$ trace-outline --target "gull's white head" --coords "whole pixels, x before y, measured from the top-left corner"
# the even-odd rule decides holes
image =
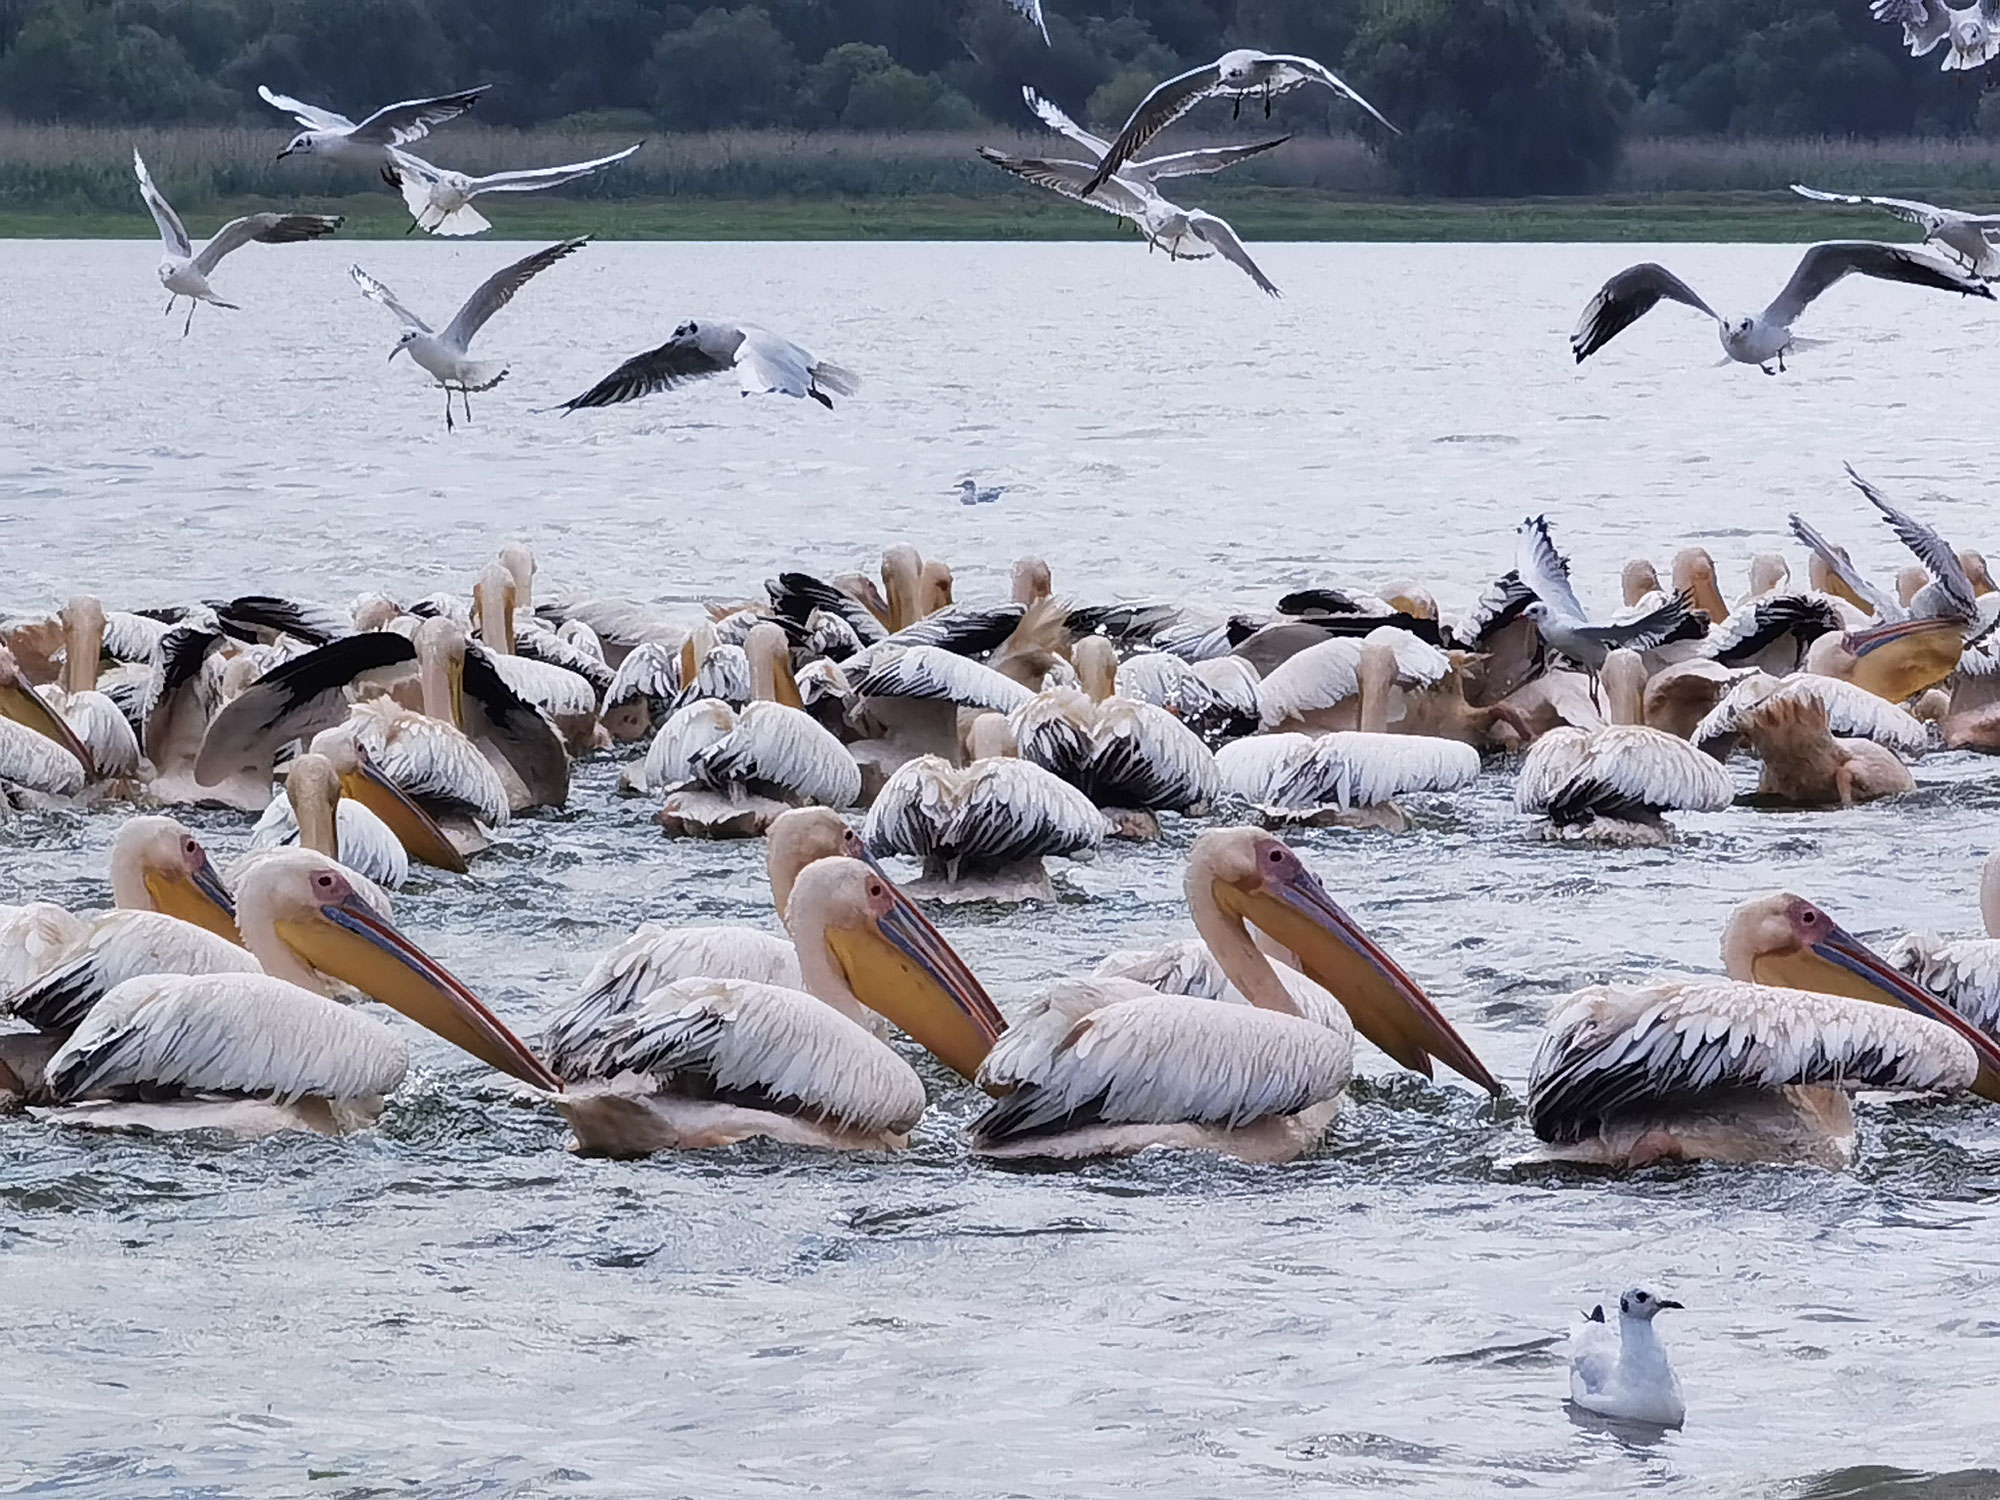
[[[1553,619],[1553,613],[1548,604],[1538,599],[1526,605],[1523,609],[1522,613],[1524,617],[1537,622],[1545,622]]]
[[[1683,1305],[1677,1301],[1661,1298],[1651,1291],[1641,1288],[1634,1288],[1622,1293],[1619,1308],[1621,1317],[1649,1322],[1663,1309],[1682,1309]]]
[[[392,349],[388,359],[392,362],[396,355],[408,351],[420,336],[420,331],[413,329],[407,329],[399,336],[396,346]]]
[[[278,160],[294,154],[310,155],[315,153],[320,147],[320,132],[308,130],[299,133],[276,155]]]
[[[1225,84],[1239,82],[1249,77],[1255,69],[1261,54],[1249,49],[1239,49],[1223,55],[1216,63],[1221,82]]]

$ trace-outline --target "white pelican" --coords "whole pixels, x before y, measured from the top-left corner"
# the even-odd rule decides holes
[[[1738,683],[1696,727],[1693,744],[1722,760],[1741,742],[1763,762],[1758,797],[1795,806],[1846,806],[1914,790],[1914,778],[1898,754],[1919,755],[1926,746],[1925,726],[1908,712],[1847,682],[1800,672],[1781,680],[1758,673]]]
[[[370,1124],[406,1074],[404,1040],[388,1026],[326,997],[332,981],[348,983],[501,1071],[545,1090],[561,1085],[521,1042],[460,983],[359,897],[337,864],[307,850],[283,850],[259,862],[239,894],[238,921],[263,973],[146,976],[125,982],[106,996],[50,1060],[45,1082],[57,1106],[39,1112],[58,1122],[102,1128],[222,1129],[245,1136],[298,1128],[336,1134]]]
[[[322,157],[345,166],[377,171],[389,166],[391,147],[409,145],[426,136],[433,126],[447,122],[473,106],[490,85],[484,85],[442,96],[397,102],[382,107],[357,124],[342,114],[279,94],[260,84],[257,93],[269,105],[292,116],[302,128],[279,154],[279,159],[296,154]]]
[[[1889,948],[1887,958],[1893,966],[1945,1002],[1989,1036],[2000,1038],[2000,850],[1988,855],[1981,868],[1979,901],[1984,937],[1947,940],[1928,932],[1907,934]]]
[[[295,757],[287,769],[283,786],[251,832],[251,853],[296,844],[335,860],[368,886],[397,891],[407,882],[411,858],[393,829],[361,801],[343,794],[342,773],[331,758],[310,752]],[[364,888],[362,893],[387,914],[386,900],[376,900],[376,891]]]
[[[91,752],[64,718],[30,685],[9,648],[0,645],[0,800],[9,786],[52,797],[72,797],[83,790],[86,780],[97,772]]]
[[[1546,815],[1539,833],[1553,840],[1583,839],[1624,844],[1665,845],[1673,834],[1661,815],[1668,810],[1723,811],[1733,803],[1735,792],[1730,776],[1716,760],[1685,740],[1642,724],[1645,668],[1638,654],[1622,648],[1608,655],[1600,675],[1613,723],[1600,729],[1558,728],[1534,742],[1522,765],[1516,787],[1516,805],[1521,812]]]
[[[1798,1161],[1843,1168],[1852,1160],[1856,1135],[1849,1093],[1868,1088],[1969,1090],[2000,1100],[2000,1048],[1943,1002],[1910,982],[1817,907],[1787,892],[1744,901],[1733,913],[1721,941],[1727,978],[1697,977],[1633,986],[1593,985],[1565,999],[1552,1017],[1535,1061],[1529,1095],[1529,1122],[1552,1158],[1639,1167],[1659,1160]]]
[[[1034,697],[1031,688],[991,667],[934,646],[882,642],[868,653],[865,664],[846,668],[849,683],[859,700],[850,716],[862,737],[848,748],[867,776],[883,780],[904,762],[921,755],[933,755],[957,765],[966,759],[960,728],[960,711],[1011,713]]]
[[[902,1148],[926,1105],[925,1087],[909,1064],[870,1031],[875,1016],[886,1016],[947,1065],[970,1076],[1002,1032],[998,1013],[945,940],[884,877],[860,861],[837,856],[816,861],[799,872],[786,912],[802,977],[799,989],[747,979],[690,978],[673,981],[640,1002],[611,1026],[553,1103],[570,1123],[583,1152],[618,1155],[723,1145],[753,1137],[832,1149],[884,1150]]]
[[[1256,690],[1264,730],[1320,732],[1361,727],[1362,665],[1364,649],[1370,645],[1387,649],[1394,669],[1389,681],[1372,684],[1385,696],[1381,719],[1384,725],[1392,718],[1388,698],[1394,688],[1417,689],[1432,686],[1445,678],[1452,666],[1444,652],[1403,630],[1383,625],[1362,638],[1334,637],[1296,652],[1264,674]]]
[[[128,781],[139,776],[141,752],[134,728],[112,700],[96,689],[107,621],[99,600],[89,595],[78,595],[69,600],[60,613],[66,635],[61,683],[42,685],[36,690],[66,722],[87,750],[95,778]]]
[[[673,388],[689,380],[735,371],[742,395],[782,393],[797,398],[808,397],[831,410],[832,395],[853,396],[860,389],[859,379],[852,372],[816,357],[788,339],[754,325],[726,323],[707,318],[683,322],[665,344],[628,359],[584,393],[559,405],[564,413],[622,403]]]
[[[562,735],[568,752],[579,755],[600,747],[597,689],[588,678],[569,668],[532,657],[517,651],[516,606],[518,587],[515,573],[498,561],[480,572],[473,587],[473,612],[481,644],[490,655],[492,668],[515,693],[546,715]]]
[[[671,705],[681,691],[681,646],[659,641],[646,641],[635,646],[626,653],[605,690],[600,707],[600,721],[614,742],[630,742],[644,737],[671,712]]]
[[[1769,592],[1741,603],[1727,621],[1712,629],[1700,644],[1700,655],[1727,668],[1751,668],[1782,675],[1801,669],[1811,644],[1823,635],[1844,631],[1860,621],[1841,598],[1812,591]]]
[[[1175,714],[1153,703],[1115,695],[1096,702],[1078,689],[1060,688],[1039,694],[1008,717],[1009,735],[1022,759],[1051,772],[1078,788],[1091,802],[1104,809],[1126,837],[1158,837],[1159,829],[1154,813],[1164,810],[1190,816],[1200,816],[1221,793],[1222,784],[1213,753]]]
[[[519,169],[476,176],[440,167],[392,146],[388,151],[391,165],[384,169],[384,177],[401,192],[415,226],[430,234],[451,237],[479,234],[492,226],[471,204],[474,197],[493,192],[530,192],[559,186],[592,174],[625,159],[640,149],[641,143],[603,157],[546,168]]]
[[[1965,634],[1958,621],[1933,618],[1910,618],[1862,630],[1820,635],[1807,650],[1804,671],[1849,682],[1893,703],[1901,703],[1944,681],[1956,668],[1964,652]]]
[[[1678,1429],[1685,1422],[1685,1402],[1666,1350],[1652,1327],[1659,1311],[1683,1308],[1681,1302],[1660,1298],[1646,1289],[1632,1288],[1619,1297],[1619,1332],[1612,1334],[1600,1304],[1571,1331],[1569,1369],[1572,1401],[1577,1407],[1602,1416]]]

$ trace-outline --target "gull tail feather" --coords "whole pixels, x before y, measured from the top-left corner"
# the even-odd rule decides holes
[[[811,367],[810,373],[815,383],[838,395],[853,396],[858,393],[861,383],[857,375],[841,367],[825,362],[820,362]]]
[[[439,216],[434,213],[427,214],[423,221],[423,227],[431,234],[448,237],[459,237],[479,234],[492,227],[490,222],[468,203],[447,215]]]
[[[466,367],[463,380],[451,382],[453,389],[463,388],[473,393],[482,393],[496,387],[510,374],[510,366],[500,362],[487,362]]]

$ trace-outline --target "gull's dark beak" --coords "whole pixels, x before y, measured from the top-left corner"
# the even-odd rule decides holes
[[[1684,1304],[1674,1300],[1666,1299],[1661,1299],[1656,1305],[1661,1309],[1667,1309],[1684,1310]]]

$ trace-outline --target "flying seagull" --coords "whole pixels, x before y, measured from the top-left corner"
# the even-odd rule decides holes
[[[1289,135],[1245,145],[1200,149],[1125,161],[1114,175],[1129,181],[1153,187],[1161,178],[1214,173],[1287,143]],[[1101,161],[1111,143],[1081,127],[1055,103],[1039,96],[1033,88],[1025,85],[1021,91],[1027,105],[1047,127],[1075,142],[1089,152],[1093,163]]]
[[[1597,676],[1611,650],[1622,648],[1643,651],[1662,645],[1688,621],[1692,606],[1688,594],[1678,593],[1662,605],[1635,620],[1609,624],[1592,624],[1571,583],[1568,560],[1555,548],[1545,516],[1528,517],[1517,529],[1516,571],[1521,582],[1534,592],[1536,599],[1521,612],[1534,621],[1545,646],[1588,672],[1595,699]]]
[[[2000,4],[1993,0],[1977,0],[1971,5],[1955,9],[1938,0],[1872,0],[1870,11],[1875,20],[1904,26],[1904,40],[1913,58],[1925,56],[1946,41],[1950,45],[1941,64],[1941,71],[1974,70],[2000,56]]]
[[[469,359],[468,346],[480,328],[534,276],[587,244],[588,236],[551,245],[507,266],[479,286],[440,335],[385,287],[355,264],[349,274],[365,296],[385,307],[403,323],[405,330],[388,357],[392,360],[404,351],[445,390],[447,430],[453,429],[451,394],[456,389],[464,405],[466,421],[471,422],[468,393],[489,391],[507,376],[510,367],[499,361],[482,362]]]
[[[2000,252],[1989,237],[1989,232],[2000,231],[2000,215],[1978,215],[1916,201],[1879,196],[1836,194],[1793,183],[1792,190],[1800,196],[1817,202],[1876,206],[1922,229],[1926,245],[1935,246],[1962,264],[1969,273],[1988,281],[2000,278]]]
[[[1069,160],[1011,156],[990,148],[979,148],[981,157],[999,168],[1080,203],[1133,221],[1146,236],[1150,245],[1166,250],[1173,259],[1198,259],[1217,253],[1244,271],[1269,296],[1283,295],[1253,260],[1230,225],[1218,216],[1173,204],[1142,183],[1115,175],[1096,194],[1086,196],[1086,185],[1094,170],[1091,164]]]
[[[1822,243],[1808,248],[1784,289],[1760,315],[1725,320],[1674,274],[1654,262],[1630,267],[1609,279],[1587,306],[1569,342],[1579,364],[1664,299],[1688,305],[1715,321],[1722,347],[1730,360],[1758,366],[1768,375],[1784,370],[1784,356],[1794,345],[1792,325],[1816,298],[1851,273],[1990,299],[1994,294],[1984,283],[1908,247],[1859,241]]]
[[[1043,12],[1042,0],[1006,0],[1009,5],[1035,24],[1043,37],[1045,45],[1053,46]]]
[[[342,217],[268,212],[241,217],[226,223],[196,255],[180,218],[156,187],[143,160],[135,148],[132,160],[142,196],[158,227],[164,250],[157,272],[161,284],[171,293],[166,311],[170,315],[175,301],[183,295],[191,300],[182,336],[188,335],[195,304],[202,302],[234,310],[238,306],[215,296],[206,277],[228,253],[248,243],[296,243],[332,234],[342,224]]]
[[[1359,105],[1387,129],[1399,134],[1370,102],[1323,65],[1309,58],[1238,49],[1227,53],[1214,62],[1185,72],[1156,86],[1139,105],[1110,146],[1083,192],[1087,195],[1096,191],[1150,140],[1210,96],[1231,98],[1238,113],[1245,98],[1262,97],[1267,118],[1273,96],[1313,82],[1331,89]]]
[[[268,104],[293,116],[304,128],[278,154],[279,159],[294,154],[322,156],[343,165],[375,170],[390,166],[389,148],[409,145],[427,135],[433,126],[449,121],[471,107],[490,84],[439,97],[399,102],[379,109],[357,125],[346,116],[274,92],[260,84],[258,94]]]
[[[849,371],[820,360],[787,339],[755,326],[693,319],[680,325],[665,344],[626,361],[586,392],[560,406],[564,412],[623,403],[694,380],[735,370],[743,395],[779,393],[794,397],[810,397],[831,410],[833,402],[828,392],[849,397],[859,390],[859,379]]]
[[[500,172],[476,177],[437,166],[392,146],[388,151],[391,165],[383,169],[383,178],[401,193],[413,219],[412,227],[433,234],[451,237],[477,234],[491,227],[489,222],[470,205],[473,197],[492,192],[526,192],[555,187],[587,176],[626,158],[641,148],[642,142],[613,154],[587,161],[551,167]]]
[[[1619,1301],[1618,1333],[1613,1334],[1600,1304],[1571,1332],[1569,1369],[1572,1401],[1583,1410],[1615,1419],[1679,1428],[1686,1417],[1683,1396],[1669,1358],[1651,1325],[1659,1311],[1682,1308],[1682,1304],[1637,1287],[1622,1294]]]

